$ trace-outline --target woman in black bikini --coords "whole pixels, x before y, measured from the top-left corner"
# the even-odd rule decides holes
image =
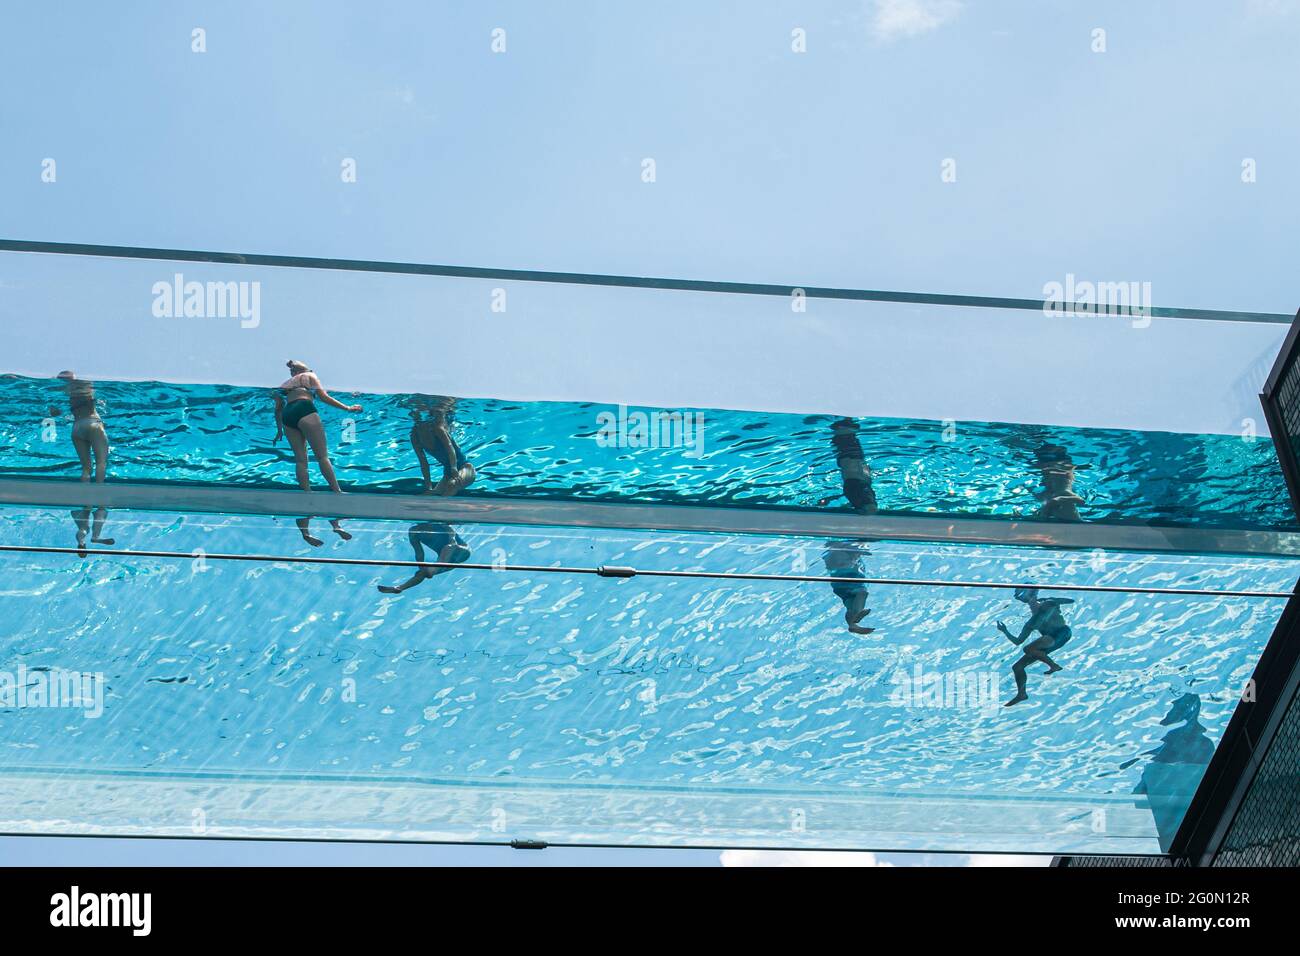
[[[341,493],[329,456],[327,440],[323,424],[313,400],[313,394],[332,407],[354,413],[362,411],[362,406],[345,404],[330,396],[315,373],[302,362],[290,360],[287,364],[291,376],[274,392],[277,430],[275,442],[287,435],[295,456],[296,476],[302,490],[310,491],[307,450],[309,446],[331,491]],[[304,539],[315,547],[322,543],[309,532],[309,519],[303,518],[297,522]],[[330,522],[335,531],[346,540],[350,536],[341,530],[336,519]]]

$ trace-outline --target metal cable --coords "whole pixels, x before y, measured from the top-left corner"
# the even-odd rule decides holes
[[[253,561],[260,562],[375,567],[432,568],[523,572],[585,574],[611,578],[652,577],[699,579],[774,581],[784,582],[908,586],[940,588],[1029,589],[1107,593],[1228,597],[1268,599],[1289,599],[1293,592],[1178,588],[1164,588],[1071,584],[1016,583],[784,574],[757,572],[724,572],[645,569],[617,566],[578,567],[471,563],[301,556],[283,556],[225,553],[191,552],[11,545],[0,545],[0,552],[144,557],[189,560]]]
[[[752,283],[613,275],[292,256],[0,239],[0,251],[134,259],[205,262],[234,265],[333,270],[617,287],[789,297],[797,289],[810,298],[816,298],[1037,311],[1049,306],[1060,314],[1170,318],[1287,324],[1294,318],[1288,314],[1152,306],[1138,310],[1127,305],[1109,308],[1079,302],[1060,303],[1034,299],[804,286],[796,284]]]

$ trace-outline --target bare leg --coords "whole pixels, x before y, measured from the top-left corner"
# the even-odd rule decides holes
[[[301,489],[305,491],[310,491],[306,439],[298,429],[290,426],[285,426],[284,431],[294,452],[296,477]]]
[[[319,547],[323,545],[322,541],[310,533],[310,518],[306,517],[296,519],[295,522],[303,538],[306,542],[314,547]]]
[[[92,527],[91,539],[94,543],[108,545],[115,545],[115,539],[111,538],[105,538],[103,535],[103,528],[107,515],[107,510],[102,507],[95,510]]]
[[[79,556],[83,558],[87,556],[84,550],[89,529],[90,510],[86,508],[71,511],[77,531],[76,536],[76,545],[79,551]]]
[[[472,484],[476,477],[476,472],[472,465],[467,463],[464,467],[453,473],[447,474],[436,484],[432,490],[434,494],[445,496],[452,496]]]
[[[80,430],[75,425],[72,440],[81,465],[81,481],[86,482],[90,480],[92,472],[91,442],[86,438],[81,436]]]
[[[864,608],[869,595],[865,589],[854,592],[850,605],[846,608],[845,619],[848,624],[856,624],[869,612]]]
[[[341,492],[332,464],[329,457],[328,444],[323,425],[318,414],[312,414],[304,417],[299,423],[299,429],[308,442],[315,457],[322,475],[331,490],[337,493]]]
[[[95,458],[95,482],[100,483],[104,482],[109,454],[109,445],[105,429],[102,423],[96,422],[91,425],[89,436]]]
[[[1026,656],[1031,657],[1036,660],[1048,665],[1048,670],[1043,673],[1050,674],[1062,670],[1048,655],[1046,650],[1031,645],[1025,652]]]
[[[1012,669],[1017,691],[1016,695],[1004,705],[1010,707],[1027,699],[1026,685],[1027,681],[1026,672],[1027,665],[1035,659],[1026,653],[1013,665]]]

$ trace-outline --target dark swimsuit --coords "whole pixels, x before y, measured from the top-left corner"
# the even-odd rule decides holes
[[[297,430],[301,420],[308,415],[317,414],[318,410],[311,399],[298,399],[287,404],[283,410],[282,419],[285,426]]]
[[[872,510],[878,505],[871,482],[855,478],[844,478],[842,483],[844,495],[855,510]],[[844,460],[865,461],[865,455],[855,430],[851,432],[840,432],[832,434],[832,443],[835,449],[837,462]]]
[[[441,522],[426,522],[414,526],[408,534],[413,544],[417,541],[426,548],[432,551],[435,560],[440,560],[439,556],[448,545],[456,545],[451,557],[457,563],[465,561],[471,554],[470,549],[451,526]]]
[[[850,609],[855,598],[858,594],[866,592],[866,587],[860,580],[841,583],[835,583],[831,584],[833,593],[845,604],[846,609]],[[857,567],[830,569],[827,575],[833,577],[859,578],[864,576],[861,567]]]
[[[420,444],[435,460],[445,470],[448,466],[446,450],[441,441],[427,441],[421,426],[431,426],[432,422],[422,422],[415,426],[415,432]],[[447,428],[447,434],[455,456],[455,463],[452,470],[459,472],[466,466],[467,460],[463,452]]]
[[[1069,641],[1072,636],[1072,632],[1068,625],[1049,632],[1044,632],[1044,636],[1049,638],[1054,642],[1050,647],[1045,649],[1048,651],[1053,651],[1061,648]]]

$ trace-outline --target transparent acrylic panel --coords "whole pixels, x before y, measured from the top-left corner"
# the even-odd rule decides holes
[[[5,831],[188,834],[666,845],[819,846],[1038,852],[1158,852],[1169,842],[1297,575],[1295,560],[1223,556],[1069,553],[1039,549],[464,525],[416,529],[429,552],[460,541],[470,563],[506,569],[449,568],[395,596],[378,591],[411,577],[415,568],[222,560],[219,553],[415,562],[409,524],[346,520],[347,541],[318,519],[309,545],[292,518],[3,508],[0,546],[74,548],[82,532],[88,549],[174,552],[178,557],[4,551],[0,646],[11,695],[53,685],[64,674],[104,675],[87,708],[6,701],[0,772]],[[1038,600],[1073,599],[1042,612],[1056,674],[1039,661],[1027,666],[1027,699],[1010,707],[1019,652],[997,628],[1019,637],[1031,607],[997,582],[1039,585]],[[838,582],[646,576],[610,580],[586,572],[603,563],[653,570],[839,577]],[[1218,590],[1215,595],[1150,593],[1156,589]]]
[[[273,394],[290,356],[308,361],[337,399],[364,408],[357,414],[317,404],[344,491],[416,494],[444,477],[435,455],[426,484],[411,441],[412,418],[444,416],[458,461],[474,467],[474,480],[453,482],[461,496],[639,502],[820,511],[1251,529],[1292,529],[1296,524],[1255,397],[1286,328],[1280,323],[1044,313],[1039,311],[534,281],[2,252],[0,314],[0,477],[77,478],[81,471],[68,436],[73,420],[61,369],[94,384],[94,400],[112,447],[108,480],[294,488],[293,454],[277,434]],[[324,486],[313,463],[309,480]]]

